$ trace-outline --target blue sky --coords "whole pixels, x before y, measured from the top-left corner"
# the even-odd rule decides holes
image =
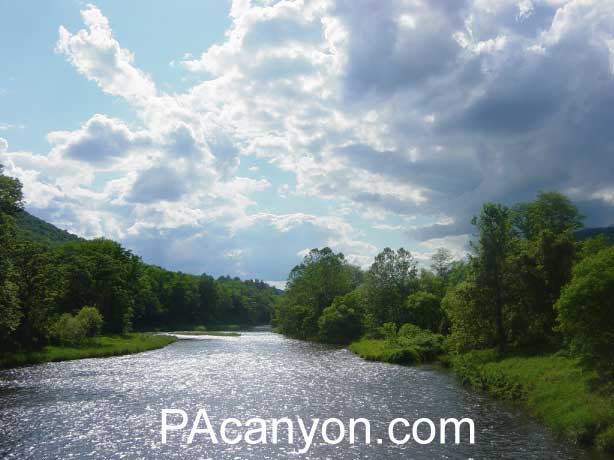
[[[148,262],[188,272],[282,280],[308,249],[327,245],[365,268],[382,248],[404,246],[425,264],[436,247],[445,246],[462,258],[471,229],[468,221],[484,201],[513,202],[532,199],[539,189],[564,191],[586,212],[588,225],[614,225],[614,133],[614,3],[610,0],[471,0],[422,2],[411,0],[382,2],[334,0],[130,2],[111,0],[89,3],[72,0],[41,2],[0,0],[0,163],[24,183],[28,211],[85,237],[104,236],[120,241]]]

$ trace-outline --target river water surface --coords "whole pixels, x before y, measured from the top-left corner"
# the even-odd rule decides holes
[[[425,367],[416,368],[366,362],[344,349],[292,340],[269,332],[248,332],[239,337],[203,337],[191,340],[181,340],[163,349],[130,356],[44,364],[0,372],[0,458],[35,459],[309,459],[400,458],[417,459],[531,459],[582,460],[590,458],[588,453],[559,442],[540,425],[522,413],[459,385],[452,374]],[[197,436],[191,445],[185,444],[189,430],[170,433],[166,444],[160,443],[161,413],[162,408],[180,408],[188,413],[190,427],[198,409],[205,408],[216,430],[222,418],[235,417],[245,422],[249,417],[304,419],[337,417],[346,423],[350,418],[364,417],[371,421],[372,444],[342,442],[336,446],[325,445],[319,434],[309,452],[301,455],[296,452],[303,444],[295,437],[295,446],[285,443],[250,446],[242,442],[236,445],[212,444],[206,436]],[[470,446],[465,435],[460,446],[453,443],[421,445],[412,441],[398,447],[387,439],[387,424],[397,416],[412,421],[424,416],[431,419],[471,417],[475,423],[475,444]],[[374,441],[379,437],[385,440],[380,446]]]

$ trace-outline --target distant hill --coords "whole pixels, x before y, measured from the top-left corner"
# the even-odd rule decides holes
[[[40,243],[53,244],[58,244],[70,241],[81,240],[81,238],[65,230],[63,230],[47,222],[32,215],[26,211],[21,211],[15,215],[17,226],[17,234],[19,238]]]
[[[575,234],[578,241],[582,241],[587,239],[593,237],[600,235],[604,235],[610,242],[614,243],[614,226],[610,227],[592,228],[587,228],[576,231]]]

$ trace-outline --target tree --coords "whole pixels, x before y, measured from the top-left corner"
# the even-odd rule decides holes
[[[453,350],[459,352],[465,352],[470,350],[491,347],[497,343],[495,317],[492,310],[492,303],[482,302],[480,291],[474,281],[464,281],[449,289],[442,301],[442,306],[451,324],[450,344]]]
[[[370,313],[380,325],[386,322],[393,322],[401,325],[403,318],[403,309],[406,298],[417,289],[418,281],[417,264],[411,253],[403,248],[394,251],[390,248],[386,248],[377,255],[367,274],[365,283]]]
[[[4,167],[0,163],[0,213],[12,215],[23,209],[23,201],[22,184],[18,179],[9,177],[4,175]]]
[[[435,274],[444,280],[444,282],[446,281],[450,270],[450,265],[452,261],[452,254],[447,248],[439,247],[431,257],[431,268]]]
[[[93,337],[98,336],[100,332],[104,321],[102,316],[96,307],[90,306],[86,306],[81,309],[77,314],[75,318],[79,323],[83,329],[85,337]]]
[[[504,327],[504,309],[506,293],[506,278],[509,272],[508,257],[512,250],[513,239],[512,226],[509,209],[501,204],[485,203],[482,208],[480,215],[473,218],[472,223],[478,229],[478,240],[472,244],[474,252],[472,259],[475,276],[475,283],[480,292],[479,300],[493,304],[492,312],[496,329],[497,345],[501,352],[507,348],[507,339]]]
[[[342,253],[335,253],[328,247],[321,249],[313,249],[304,258],[302,263],[294,267],[290,273],[282,302],[277,304],[274,317],[276,325],[281,332],[298,337],[315,337],[318,333],[318,319],[326,307],[330,306],[335,298],[343,295],[354,289],[358,278],[356,268],[348,263]],[[298,332],[295,327],[303,327]],[[285,327],[290,327],[291,333]],[[301,321],[296,320],[300,315]],[[290,315],[286,319],[284,315]]]
[[[533,202],[516,204],[511,213],[511,217],[515,228],[525,239],[532,239],[545,230],[549,230],[555,234],[559,234],[568,231],[573,231],[582,227],[582,222],[584,217],[565,195],[558,192],[549,192],[539,191],[537,198]]]
[[[408,296],[406,303],[406,321],[419,327],[436,333],[441,331],[442,326],[444,319],[444,313],[441,307],[439,298],[434,294],[422,291],[419,291]]]
[[[562,291],[561,296],[555,305],[558,316],[558,327],[569,339],[572,349],[580,355],[587,366],[595,368],[606,378],[614,378],[614,362],[612,358],[614,354],[614,247],[609,247],[598,252],[587,256],[574,267],[572,280]]]
[[[22,185],[18,180],[3,175],[3,168],[0,164],[0,347],[7,348],[13,345],[13,336],[23,317],[19,300],[18,271],[12,260],[15,242],[15,224],[13,215],[23,207]]]
[[[360,312],[353,308],[346,305],[343,302],[335,300],[331,306],[325,308],[318,320],[319,338],[323,341],[328,343],[347,344],[360,337],[362,332]]]

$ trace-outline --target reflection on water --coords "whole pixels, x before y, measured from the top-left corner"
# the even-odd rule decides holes
[[[0,372],[0,458],[37,459],[97,458],[104,459],[272,459],[292,457],[310,459],[332,458],[492,459],[587,459],[589,454],[559,442],[535,421],[481,395],[461,387],[450,374],[427,368],[411,368],[363,361],[344,349],[291,340],[268,332],[250,332],[238,337],[202,337],[196,340],[182,340],[164,349],[130,356],[47,364]],[[402,447],[389,443],[351,446],[346,442],[333,446],[322,445],[321,437],[304,456],[296,454],[297,445],[213,445],[202,437],[197,437],[193,445],[185,445],[187,434],[170,433],[167,445],[160,444],[160,416],[162,408],[181,408],[190,415],[190,423],[200,407],[206,408],[216,428],[223,418],[236,417],[244,421],[249,417],[276,418],[297,416],[304,419],[337,417],[345,421],[352,417],[365,417],[371,421],[374,438],[386,436],[388,422],[397,416],[413,420],[420,418],[470,417],[476,422],[476,444],[419,445],[412,442]]]

